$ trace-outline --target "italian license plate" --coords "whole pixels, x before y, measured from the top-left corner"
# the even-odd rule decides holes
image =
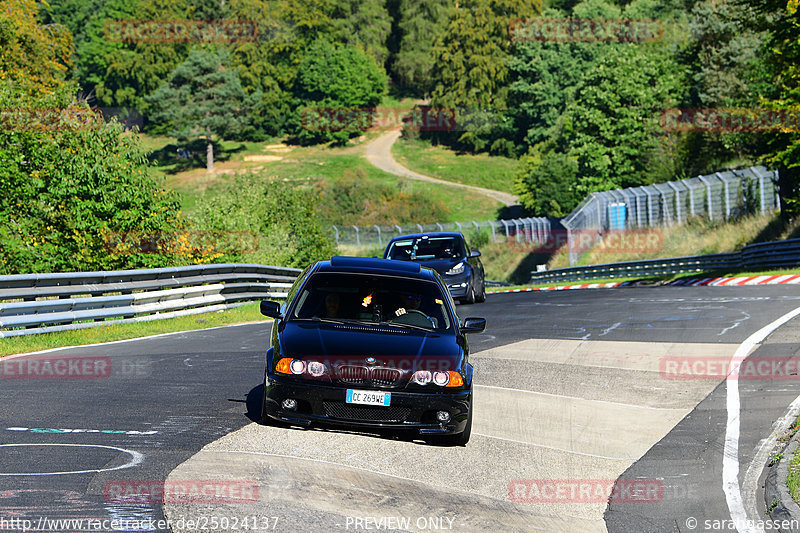
[[[346,396],[346,403],[367,405],[388,406],[390,405],[391,393],[387,392],[363,391],[348,389]]]

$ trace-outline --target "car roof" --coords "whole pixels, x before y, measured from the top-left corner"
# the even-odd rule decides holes
[[[417,262],[402,261],[374,258],[342,256],[336,256],[328,260],[318,262],[315,272],[324,272],[347,273],[347,272],[392,275],[400,275],[420,279],[436,280],[432,270],[422,267]]]
[[[420,238],[425,236],[430,237],[452,237],[464,239],[463,234],[459,232],[425,232],[421,233],[409,234],[403,235],[392,238],[390,242],[403,239]]]

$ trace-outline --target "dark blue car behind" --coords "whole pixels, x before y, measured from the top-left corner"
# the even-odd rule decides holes
[[[461,232],[432,232],[404,235],[393,238],[388,244],[384,252],[384,259],[412,261],[437,271],[443,279],[452,297],[464,303],[484,302],[486,297],[484,273],[479,250],[470,250]]]

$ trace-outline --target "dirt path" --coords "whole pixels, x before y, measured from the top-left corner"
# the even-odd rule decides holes
[[[397,176],[424,181],[469,189],[489,197],[507,206],[520,204],[517,196],[507,193],[464,184],[447,181],[419,174],[403,166],[395,160],[391,153],[391,147],[401,134],[401,130],[394,130],[385,133],[367,144],[365,151],[366,159],[374,166],[384,171]]]

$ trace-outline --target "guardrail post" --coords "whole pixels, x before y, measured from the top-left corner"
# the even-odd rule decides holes
[[[352,227],[354,228],[356,232],[356,235],[357,247],[361,248],[360,247],[360,240],[359,229],[357,226],[353,225]]]
[[[377,225],[372,226],[377,230],[379,245],[380,246],[382,247],[381,231],[379,226]]]

